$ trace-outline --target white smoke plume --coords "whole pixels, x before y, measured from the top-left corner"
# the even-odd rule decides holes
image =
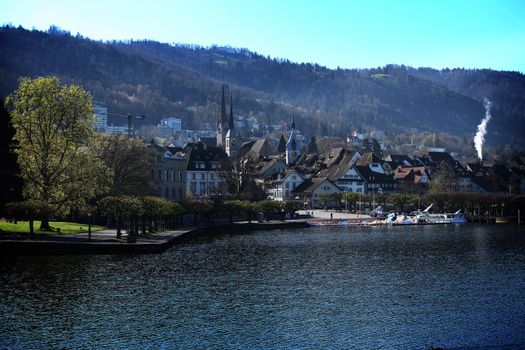
[[[477,132],[474,138],[474,145],[478,155],[479,160],[482,161],[482,151],[483,145],[487,131],[487,125],[491,118],[491,110],[492,102],[487,98],[485,98],[484,101],[485,112],[485,116],[477,127]]]

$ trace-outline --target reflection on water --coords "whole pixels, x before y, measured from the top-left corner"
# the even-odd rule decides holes
[[[345,348],[376,349],[380,347],[422,349],[437,345],[449,348],[475,347],[500,348],[504,346],[515,348],[525,347],[525,230],[515,226],[476,226],[464,225],[381,228],[324,228],[262,232],[202,238],[173,248],[161,255],[117,256],[25,257],[2,261],[0,269],[0,349],[167,349],[190,348],[260,349],[279,348]]]

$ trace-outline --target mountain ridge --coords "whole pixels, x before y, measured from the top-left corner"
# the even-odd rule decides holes
[[[511,144],[523,147],[525,143],[521,137],[525,128],[525,76],[518,72],[503,72],[488,70],[478,70],[415,68],[396,65],[367,69],[330,69],[316,64],[291,62],[285,59],[272,59],[246,49],[173,45],[148,40],[123,42],[98,42],[78,36],[27,30],[22,28],[2,27],[0,31],[0,96],[4,96],[16,89],[19,76],[58,75],[64,82],[80,84],[92,93],[94,99],[116,112],[133,112],[148,115],[147,124],[153,124],[161,118],[173,115],[183,118],[184,128],[197,128],[205,123],[213,127],[218,114],[220,87],[226,83],[232,90],[236,114],[257,116],[261,122],[272,123],[289,120],[292,114],[296,115],[298,127],[310,136],[323,134],[343,137],[354,129],[379,129],[395,133],[414,133],[420,131],[431,131],[447,133],[468,139],[475,133],[477,125],[484,115],[482,97],[489,97],[494,103],[493,123],[489,125],[488,142],[497,145]]]

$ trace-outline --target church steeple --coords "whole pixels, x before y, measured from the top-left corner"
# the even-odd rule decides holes
[[[277,151],[280,154],[282,154],[286,152],[286,140],[283,133],[281,133],[280,139],[278,144]]]
[[[225,87],[223,84],[222,89],[221,108],[221,112],[219,116],[218,115],[217,125],[216,140],[217,146],[224,146],[225,144],[225,139],[228,128],[228,119],[226,110],[225,93]]]
[[[228,130],[226,134],[225,143],[225,149],[228,156],[232,157],[236,157],[238,153],[242,141],[238,132],[235,127],[234,123],[233,104],[233,98],[231,93],[230,95],[230,113],[228,123]]]
[[[293,114],[292,118],[290,134],[286,144],[286,162],[289,166],[290,165],[294,164],[299,155],[301,148],[301,147],[300,143],[296,141],[297,136],[297,132],[295,129],[295,118]]]
[[[234,129],[234,124],[233,107],[233,103],[232,94],[230,94],[230,113],[228,123],[228,128],[231,129],[229,130]]]

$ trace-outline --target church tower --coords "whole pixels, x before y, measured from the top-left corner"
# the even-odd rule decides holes
[[[239,134],[234,124],[233,105],[232,96],[231,94],[230,105],[230,114],[228,122],[228,130],[226,134],[225,142],[226,148],[226,152],[229,157],[237,157],[240,145],[240,139]]]
[[[216,130],[217,146],[220,147],[225,147],[225,140],[226,134],[228,130],[228,123],[226,111],[225,96],[225,88],[223,84],[222,89],[221,114],[218,118],[217,123],[217,132]]]
[[[297,136],[295,128],[295,118],[293,115],[292,118],[291,129],[289,137],[286,144],[286,165],[290,165],[294,164],[299,155],[301,149],[301,145],[300,144],[297,140]]]

